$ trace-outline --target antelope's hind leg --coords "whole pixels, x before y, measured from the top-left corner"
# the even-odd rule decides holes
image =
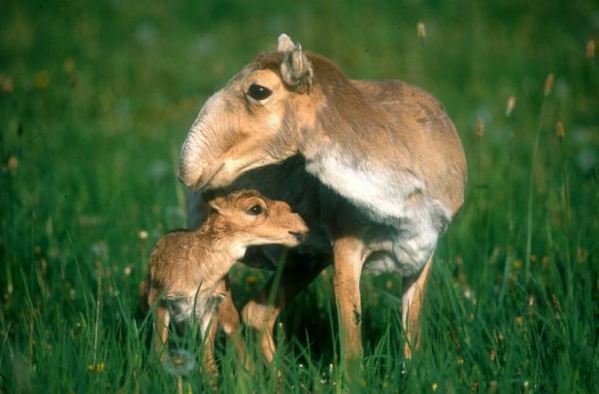
[[[413,276],[404,279],[402,301],[402,323],[406,338],[406,342],[404,348],[404,355],[406,359],[410,359],[414,351],[418,350],[420,343],[420,316],[426,290],[426,286],[432,266],[432,256],[424,266],[420,272]]]

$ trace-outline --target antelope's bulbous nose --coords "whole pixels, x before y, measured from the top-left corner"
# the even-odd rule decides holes
[[[191,146],[192,144],[188,135],[181,148],[177,176],[179,181],[189,188],[193,190],[202,176],[203,172],[203,166],[198,161],[199,156]]]
[[[187,187],[192,190],[196,190],[201,186],[200,183],[202,173],[196,174],[190,174],[190,172],[183,169],[184,168],[179,168],[177,175],[179,181]]]

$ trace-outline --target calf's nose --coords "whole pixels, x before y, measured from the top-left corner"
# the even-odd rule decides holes
[[[301,242],[305,240],[307,236],[307,233],[303,232],[291,231],[288,233],[295,237],[298,242]]]

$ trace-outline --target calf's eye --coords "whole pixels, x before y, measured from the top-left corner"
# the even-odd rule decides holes
[[[249,208],[248,213],[255,216],[259,215],[263,212],[263,208],[258,204],[255,205]]]
[[[271,90],[261,85],[254,83],[249,87],[248,91],[248,95],[254,99],[257,100],[263,100],[270,96],[273,92]]]

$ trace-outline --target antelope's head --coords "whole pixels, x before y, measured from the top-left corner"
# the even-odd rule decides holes
[[[311,91],[313,71],[311,62],[299,45],[295,45],[287,35],[283,34],[279,37],[277,51],[259,56],[254,62],[243,69],[224,87],[207,100],[189,131],[181,149],[179,172],[179,177],[183,183],[192,189],[210,189],[227,186],[240,175],[251,169],[282,161],[297,153],[302,130],[314,122],[316,109],[314,104],[317,93]]]

